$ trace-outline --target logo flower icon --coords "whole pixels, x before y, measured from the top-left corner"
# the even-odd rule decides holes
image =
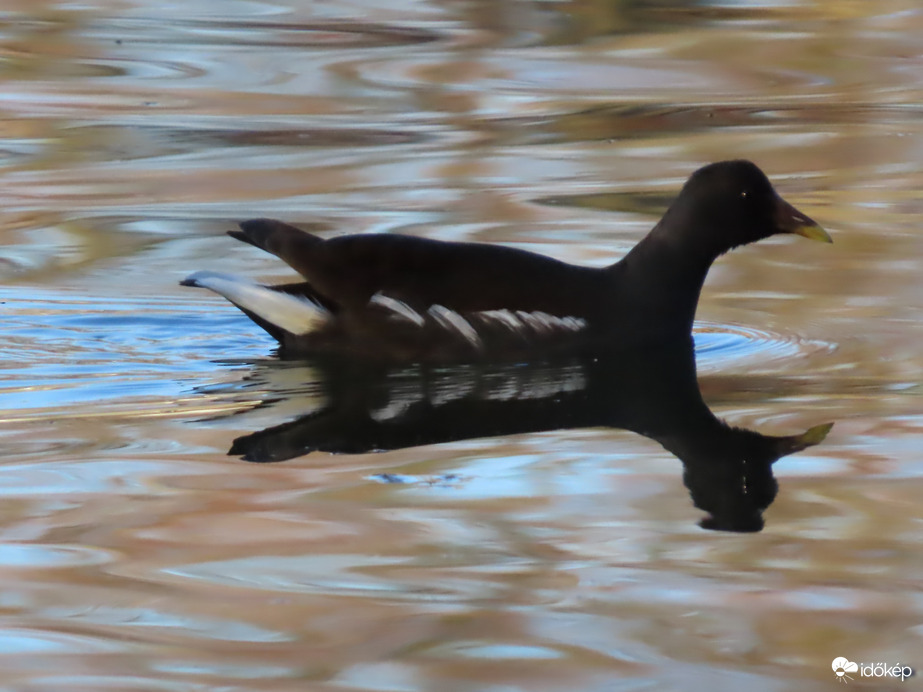
[[[832,663],[832,668],[836,675],[838,682],[846,683],[853,678],[846,673],[854,673],[858,671],[858,664],[850,661],[844,657],[836,657]]]

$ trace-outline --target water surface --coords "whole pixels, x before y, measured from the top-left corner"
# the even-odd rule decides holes
[[[923,14],[915,2],[894,0],[871,3],[367,2],[127,2],[7,2],[0,14],[0,279],[0,432],[3,442],[0,470],[0,684],[8,690],[823,690],[834,685],[833,658],[923,666],[921,405],[923,153]],[[722,258],[711,273],[698,311],[696,352],[702,396],[716,416],[767,435],[789,435],[835,421],[827,440],[774,465],[780,491],[759,534],[702,530],[676,458],[651,439],[608,426],[491,436],[371,454],[310,453],[278,464],[252,464],[226,453],[236,439],[325,406],[316,368],[276,361],[271,339],[219,298],[176,285],[190,271],[213,268],[281,281],[290,275],[278,261],[222,234],[243,218],[273,216],[326,233],[383,232],[504,243],[599,266],[624,254],[656,220],[687,175],[705,161],[749,157],[766,170],[784,196],[832,231],[832,247],[787,237],[748,247]],[[875,690],[916,686],[910,682],[876,682]]]

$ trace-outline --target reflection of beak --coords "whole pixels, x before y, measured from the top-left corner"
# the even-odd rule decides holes
[[[774,217],[778,233],[793,233],[814,240],[827,243],[833,243],[832,239],[823,228],[809,217],[799,211],[783,199],[777,196]]]
[[[779,458],[805,449],[819,444],[824,441],[834,424],[833,422],[817,425],[798,435],[778,437],[774,438],[776,445],[776,452]]]

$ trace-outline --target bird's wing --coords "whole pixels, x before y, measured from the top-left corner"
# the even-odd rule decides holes
[[[456,312],[503,310],[541,311],[552,315],[580,317],[593,300],[598,270],[568,264],[549,257],[509,247],[474,243],[448,242],[402,235],[378,234],[341,236],[325,240],[278,221],[258,219],[241,223],[241,231],[230,231],[230,235],[276,255],[301,274],[321,296],[347,310],[362,310],[376,294],[386,295],[419,310],[439,305]]]

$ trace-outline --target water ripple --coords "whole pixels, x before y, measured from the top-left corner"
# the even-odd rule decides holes
[[[118,18],[99,23],[87,34],[99,40],[111,41],[129,49],[133,44],[208,46],[243,46],[276,48],[368,48],[424,44],[439,40],[443,34],[425,28],[395,24],[357,21],[344,22],[326,21],[291,23],[255,21],[250,17],[230,22],[209,17],[201,20],[187,19],[164,23],[160,18]]]
[[[384,572],[384,568],[405,565],[413,561],[398,557],[379,557],[368,555],[328,554],[320,556],[261,556],[207,563],[193,564],[162,569],[163,573],[174,577],[262,591],[309,593],[366,597],[374,595],[379,599],[450,601],[473,595],[481,586],[467,579],[442,580],[437,583],[413,579],[399,580]]]
[[[119,607],[107,605],[95,605],[92,609],[80,608],[50,607],[43,610],[44,616],[69,622],[126,629],[160,629],[181,631],[182,635],[186,637],[236,642],[274,642],[289,641],[291,637],[246,623],[191,614],[176,614],[150,608],[128,607]]]
[[[698,322],[695,329],[695,344],[698,369],[718,369],[724,367],[736,367],[746,363],[758,361],[762,367],[771,364],[781,366],[780,361],[796,358],[823,351],[831,352],[836,348],[835,344],[817,339],[809,339],[795,335],[784,335],[748,327],[713,324]]]
[[[36,569],[60,568],[103,564],[116,561],[118,556],[105,550],[92,548],[85,546],[65,545],[4,543],[0,545],[0,562],[5,568]]]
[[[0,634],[0,652],[7,656],[14,654],[24,655],[45,654],[67,654],[72,655],[110,653],[124,653],[124,644],[108,638],[84,636],[59,632],[22,628],[5,628]],[[61,689],[56,686],[43,689]],[[9,665],[5,661],[4,668]]]

